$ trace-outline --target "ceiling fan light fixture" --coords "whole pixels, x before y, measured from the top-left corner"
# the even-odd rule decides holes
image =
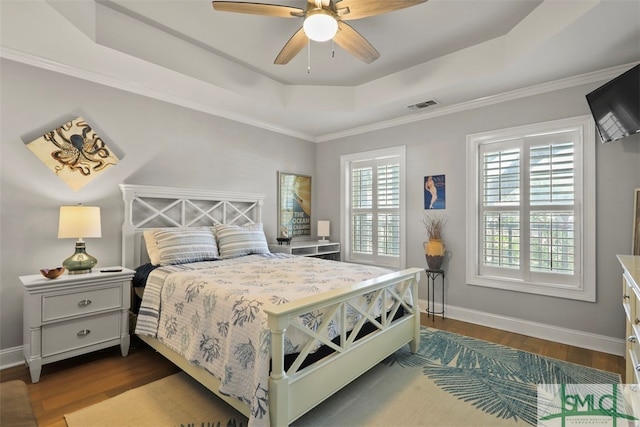
[[[327,41],[333,38],[337,32],[338,28],[338,23],[332,14],[328,11],[324,9],[315,9],[317,10],[310,11],[304,21],[303,25],[304,31],[308,38],[314,41],[321,42]]]

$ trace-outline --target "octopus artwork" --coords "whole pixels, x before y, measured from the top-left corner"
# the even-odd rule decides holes
[[[118,164],[119,158],[107,147],[105,143],[81,116],[51,131],[27,145],[34,154],[71,188],[75,191],[81,188],[110,166]]]

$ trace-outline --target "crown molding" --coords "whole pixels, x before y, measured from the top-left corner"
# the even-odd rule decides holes
[[[427,112],[415,114],[406,117],[398,118],[350,129],[340,132],[324,135],[316,138],[316,142],[323,142],[402,125],[416,122],[473,109],[492,105],[545,93],[591,83],[600,82],[614,78],[639,63],[628,64],[548,82],[490,96],[443,107]]]
[[[612,79],[638,63],[623,65],[531,86],[507,92],[439,108],[435,110],[348,129],[344,131],[318,136],[314,136],[255,119],[244,115],[232,113],[180,97],[145,87],[137,83],[116,79],[107,75],[79,68],[3,46],[0,49],[0,57],[50,71],[111,87],[181,106],[259,128],[304,140],[317,143],[324,142],[384,129],[478,108],[576,86]]]
[[[122,90],[184,107],[263,129],[316,143],[314,136],[278,126],[246,116],[232,113],[186,99],[186,98],[168,94],[143,86],[139,83],[130,82],[113,78],[107,75],[72,66],[3,46],[0,49],[0,58],[5,58],[17,62],[54,72],[88,81]]]

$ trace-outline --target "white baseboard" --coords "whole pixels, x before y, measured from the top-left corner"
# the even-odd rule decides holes
[[[604,336],[540,323],[525,321],[525,320],[492,314],[449,305],[445,305],[445,317],[516,333],[578,347],[620,356],[625,356],[625,340]],[[427,300],[419,300],[420,305],[426,313]],[[438,312],[442,310],[442,304],[436,303],[433,311]]]
[[[23,347],[23,346],[0,350],[0,369],[4,369],[24,364],[26,370],[27,369],[24,358],[23,353]]]

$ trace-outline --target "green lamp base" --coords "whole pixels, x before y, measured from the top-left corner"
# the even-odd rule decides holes
[[[64,260],[62,265],[66,268],[69,274],[81,274],[90,273],[92,269],[97,263],[97,259],[94,257],[86,253],[85,242],[77,241],[75,248],[75,253],[71,256]]]

